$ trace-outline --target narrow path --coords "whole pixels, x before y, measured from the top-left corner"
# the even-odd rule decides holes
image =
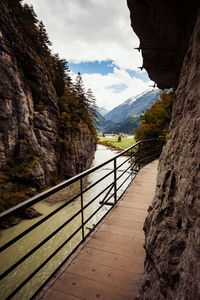
[[[92,300],[96,299],[109,300],[118,300],[133,299],[137,296],[141,273],[143,272],[143,265],[145,252],[143,248],[144,240],[143,225],[147,212],[148,207],[154,196],[156,183],[157,167],[157,161],[154,161],[141,170],[133,182],[123,198],[114,209],[110,212],[96,232],[90,239],[71,263],[63,267],[60,275],[50,283],[46,295],[41,299],[50,300],[75,300],[79,299]]]

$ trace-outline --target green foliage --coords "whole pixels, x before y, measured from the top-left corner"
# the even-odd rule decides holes
[[[146,110],[144,114],[142,115],[140,125],[135,131],[136,142],[137,141],[152,138],[158,138],[164,141],[168,128],[171,119],[172,107],[175,96],[174,92],[171,92],[167,93],[164,91],[160,96],[160,100],[158,100],[153,104],[151,108]]]
[[[135,143],[135,138],[133,137],[123,138],[122,137],[120,142],[118,141],[118,137],[101,137],[103,138],[98,138],[98,139],[97,143],[100,144],[113,148],[123,151],[121,150],[126,149],[128,148]]]
[[[4,210],[21,202],[27,199],[32,194],[32,190],[31,173],[36,164],[39,159],[35,152],[33,150],[29,149],[28,153],[25,156],[10,160],[7,164],[3,166],[0,172],[0,183],[1,187],[0,192],[0,211]]]
[[[48,47],[51,45],[43,22],[38,20],[37,16],[35,13],[32,5],[25,4],[21,4],[22,1],[16,0],[8,0],[9,5],[13,13],[13,20],[16,24],[16,28],[20,28],[20,38],[24,44],[35,57],[37,61],[45,66],[49,76],[49,84],[54,86],[58,99],[58,103],[60,111],[58,118],[58,124],[61,131],[68,132],[71,130],[79,132],[82,122],[86,124],[90,131],[92,136],[96,137],[96,131],[93,124],[93,120],[95,117],[94,109],[95,103],[95,99],[90,89],[86,94],[81,74],[79,72],[73,86],[70,74],[70,72],[66,59],[60,59],[58,54],[53,55]],[[21,58],[19,58],[24,71],[26,72],[26,80],[31,89],[35,104],[35,109],[39,111],[45,109],[45,104],[42,98],[41,89],[38,88],[38,84],[34,76],[35,76],[34,71],[30,70],[30,66],[28,61]]]
[[[96,131],[93,125],[94,114],[91,106],[95,101],[91,91],[86,94],[81,76],[79,73],[74,86],[71,79],[69,69],[66,59],[60,59],[59,54],[53,55],[48,47],[51,45],[44,24],[38,20],[32,6],[26,4],[22,4],[22,0],[4,0],[8,6],[14,24],[16,29],[17,40],[21,42],[20,46],[24,55],[21,55],[20,49],[16,51],[17,62],[24,74],[24,79],[27,85],[30,87],[34,102],[35,110],[40,111],[45,110],[49,97],[45,96],[45,92],[41,87],[40,78],[38,78],[37,67],[33,66],[36,61],[40,66],[42,72],[46,73],[49,86],[54,88],[57,96],[58,106],[57,123],[59,132],[59,136],[57,146],[59,148],[58,155],[61,154],[63,159],[60,159],[61,162],[69,160],[68,153],[74,151],[74,136],[84,130],[96,139]],[[31,150],[27,146],[25,152],[27,153],[22,157],[20,156],[10,161],[1,169],[0,178],[1,189],[0,194],[0,209],[5,209],[26,199],[31,195],[31,190],[33,185],[31,175],[34,167],[39,159],[37,155]],[[49,171],[47,168],[43,171],[48,175]]]

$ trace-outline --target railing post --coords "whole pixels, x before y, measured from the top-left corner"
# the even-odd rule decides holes
[[[83,241],[85,237],[84,230],[84,220],[83,205],[83,187],[82,176],[80,179],[80,186],[81,200],[81,218],[82,232],[82,239]]]
[[[141,164],[140,166],[141,155],[141,151],[140,142],[138,146],[139,160],[138,167],[140,171]]]
[[[118,202],[117,201],[117,172],[116,157],[114,160],[114,203]]]

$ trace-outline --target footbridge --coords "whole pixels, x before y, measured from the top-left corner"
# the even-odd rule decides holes
[[[142,230],[148,207],[153,199],[155,191],[157,168],[157,159],[161,148],[157,140],[153,139],[139,142],[100,165],[90,169],[4,212],[0,214],[0,221],[18,212],[52,197],[61,191],[66,197],[63,202],[52,209],[48,214],[44,215],[4,244],[0,246],[0,259],[3,263],[0,276],[0,299],[7,299],[88,299],[132,299],[137,296],[140,277],[143,270],[144,254],[144,235]]]

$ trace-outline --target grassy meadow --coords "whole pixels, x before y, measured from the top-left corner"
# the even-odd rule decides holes
[[[122,137],[120,143],[118,140],[118,136],[113,137],[110,136],[106,137],[98,137],[98,142],[96,143],[104,145],[117,150],[123,150],[128,148],[137,142],[135,142],[134,136]]]

